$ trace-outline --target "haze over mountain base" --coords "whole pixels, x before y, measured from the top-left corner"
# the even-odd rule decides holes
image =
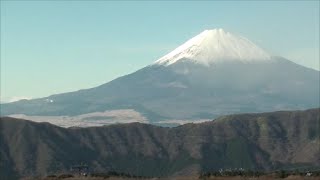
[[[192,63],[187,60],[178,62],[169,66],[154,65],[146,67],[134,73],[116,79],[98,87],[69,93],[54,95],[45,98],[30,100],[25,100],[1,105],[1,114],[38,121],[42,119],[48,120],[52,123],[66,127],[73,126],[95,126],[113,123],[142,122],[163,125],[177,125],[190,122],[202,121],[228,114],[237,113],[264,112],[282,110],[293,110],[319,107],[319,72],[293,63],[287,60],[275,57],[272,62],[252,63],[231,62],[210,66],[205,66]]]

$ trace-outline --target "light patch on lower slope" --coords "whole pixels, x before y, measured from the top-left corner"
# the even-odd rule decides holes
[[[121,109],[117,110],[110,110],[102,112],[96,112],[74,116],[30,116],[22,114],[18,114],[10,115],[10,117],[24,119],[33,121],[38,122],[48,122],[55,125],[63,127],[85,127],[100,126],[118,123],[129,123],[136,122],[145,123],[149,123],[149,122],[146,117],[145,117],[140,113],[132,109]]]
[[[164,87],[165,88],[169,87],[176,88],[184,88],[182,89],[189,88],[187,86],[180,82],[169,82],[171,83],[161,84],[156,84],[160,87]]]
[[[196,123],[194,124],[201,123],[209,121],[212,121],[212,119],[193,119],[189,120],[191,119],[182,120],[174,119],[169,119],[171,120],[166,120],[157,122],[157,124],[165,125],[168,124],[172,124],[181,125],[191,123]]]

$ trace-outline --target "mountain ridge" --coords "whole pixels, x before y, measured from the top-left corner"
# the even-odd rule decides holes
[[[213,121],[197,124],[188,124],[171,128],[160,127],[148,124],[135,123],[129,124],[117,124],[100,127],[76,128],[63,128],[47,123],[40,123],[4,117],[0,119],[0,140],[1,145],[0,154],[1,161],[0,166],[0,175],[2,179],[13,179],[23,176],[34,176],[67,172],[70,166],[84,162],[96,172],[103,172],[111,169],[132,174],[148,176],[166,176],[186,171],[196,173],[201,171],[216,170],[223,168],[239,168],[263,170],[271,170],[303,166],[310,167],[320,166],[320,108],[301,111],[285,111],[265,113],[232,115],[219,118]]]

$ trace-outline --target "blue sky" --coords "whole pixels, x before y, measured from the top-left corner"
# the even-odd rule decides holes
[[[174,2],[164,1],[152,2],[140,1],[136,2],[126,1],[118,2],[104,1],[1,1],[1,101],[10,101],[24,97],[35,98],[97,86],[118,77],[135,71],[153,62],[187,40],[206,29],[222,28],[232,33],[241,35],[246,37],[271,54],[283,56],[299,64],[315,69],[319,69],[319,1],[275,1],[255,2],[243,1],[239,2],[233,1],[224,2],[220,1],[178,1]]]

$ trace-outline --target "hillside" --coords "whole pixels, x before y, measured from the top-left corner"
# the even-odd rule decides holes
[[[212,121],[199,124],[188,124],[172,128],[168,128],[139,123],[121,124],[100,127],[78,128],[63,128],[47,123],[39,123],[6,117],[2,117],[0,121],[0,156],[1,160],[0,169],[0,179],[13,179],[22,176],[44,175],[68,171],[71,166],[82,162],[88,164],[91,169],[96,172],[103,172],[110,169],[145,176],[182,175],[194,174],[198,172],[223,168],[239,168],[268,170],[301,166],[320,166],[320,109],[311,109],[303,111],[288,111],[254,114],[244,114],[225,116]]]

